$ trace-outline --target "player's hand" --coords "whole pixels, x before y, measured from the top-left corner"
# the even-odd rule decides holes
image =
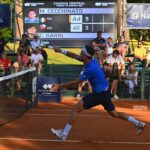
[[[59,47],[55,47],[53,48],[55,52],[61,53],[61,49]]]
[[[58,84],[53,84],[51,90],[50,88],[50,92],[56,92],[60,89],[60,85]]]

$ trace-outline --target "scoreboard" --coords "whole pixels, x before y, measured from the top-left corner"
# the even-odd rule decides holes
[[[116,28],[116,1],[114,0],[107,1],[92,0],[66,1],[62,1],[58,0],[54,1],[46,0],[25,0],[24,5],[24,30],[29,33],[30,38],[33,38],[33,35],[38,33],[40,37],[45,44],[49,46],[72,47],[81,47],[91,42],[95,38],[97,34],[96,34],[99,30],[103,32],[102,36],[105,38],[110,37],[115,38],[116,32],[115,34]]]

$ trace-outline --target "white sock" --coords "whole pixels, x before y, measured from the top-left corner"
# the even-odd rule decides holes
[[[70,124],[66,124],[66,125],[63,131],[63,134],[67,136],[69,133],[72,127]]]
[[[139,121],[134,118],[131,116],[129,116],[128,119],[128,121],[132,123],[137,126],[139,125]]]

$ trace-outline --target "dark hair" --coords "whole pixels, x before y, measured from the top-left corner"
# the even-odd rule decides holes
[[[92,56],[94,56],[95,52],[93,48],[87,45],[85,45],[85,47],[87,51],[87,53],[88,53]]]
[[[96,34],[101,33],[103,32],[100,30],[96,32],[98,33]]]
[[[115,54],[119,55],[119,51],[118,50],[114,50],[113,53],[114,54]]]
[[[104,61],[103,66],[109,66],[109,65],[106,61],[105,63]]]
[[[25,37],[27,38],[29,36],[27,34],[23,34],[22,37],[22,38]]]

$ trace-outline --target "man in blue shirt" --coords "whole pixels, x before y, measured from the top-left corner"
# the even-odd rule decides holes
[[[119,118],[128,121],[132,123],[136,126],[137,130],[137,135],[141,134],[146,124],[143,122],[141,122],[125,113],[119,112],[116,111],[114,105],[111,100],[111,95],[109,90],[108,89],[108,83],[106,79],[102,69],[99,65],[96,59],[93,58],[95,52],[94,52],[93,48],[89,47],[90,46],[85,46],[82,50],[80,57],[77,57],[77,55],[73,55],[75,56],[84,62],[85,68],[79,79],[65,83],[59,84],[55,84],[51,87],[53,88],[50,90],[54,92],[59,90],[62,88],[66,88],[76,84],[78,85],[81,81],[82,82],[88,79],[92,87],[93,91],[92,93],[88,94],[81,99],[73,108],[71,112],[70,117],[66,125],[63,130],[58,130],[51,128],[51,132],[58,137],[63,141],[65,141],[66,140],[78,114],[80,112],[86,109],[89,109],[93,107],[101,104],[108,113],[113,117]],[[61,50],[61,53],[67,55],[68,52],[64,50]]]

